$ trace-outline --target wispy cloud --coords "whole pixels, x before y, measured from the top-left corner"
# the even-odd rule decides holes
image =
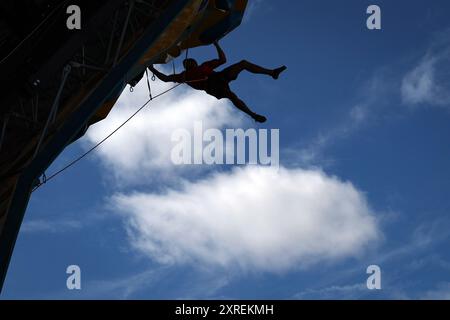
[[[431,221],[425,221],[410,230],[403,230],[410,235],[399,244],[395,244],[391,241],[386,240],[385,244],[354,263],[351,267],[335,270],[329,275],[325,275],[318,280],[313,287],[297,293],[294,297],[300,299],[364,299],[374,297],[389,299],[446,299],[447,288],[442,284],[431,290],[425,290],[421,287],[425,282],[422,274],[435,270],[447,274],[450,269],[450,263],[434,252],[433,248],[445,244],[450,236],[449,227],[450,223],[449,219],[438,219]],[[370,264],[376,264],[380,266],[382,271],[382,291],[369,291],[366,286],[365,268]],[[361,283],[354,283],[354,278],[361,278]]]
[[[367,294],[368,290],[365,284],[361,283],[351,285],[333,286],[317,289],[307,289],[294,295],[292,299],[307,300],[315,299],[326,300],[333,300],[337,299],[348,300],[352,300],[360,298],[361,295]]]
[[[61,220],[63,219],[55,220],[49,219],[43,220],[35,220],[25,221],[21,227],[21,233],[27,234],[44,233],[63,233],[71,231],[75,231],[81,229],[82,225],[81,221],[73,220]]]
[[[392,103],[397,92],[398,86],[398,82],[389,73],[386,69],[382,69],[377,72],[358,89],[353,102],[348,103],[349,107],[343,110],[347,111],[339,118],[337,118],[334,125],[324,128],[320,128],[316,136],[305,145],[289,147],[283,150],[283,154],[288,160],[288,165],[308,167],[313,166],[326,167],[333,164],[334,160],[326,157],[324,155],[329,148],[340,141],[350,137],[378,120],[386,111]]]
[[[122,278],[103,280],[99,280],[87,282],[85,286],[82,290],[83,299],[92,298],[97,298],[101,297],[106,300],[108,297],[116,299],[128,299],[141,290],[153,286],[155,282],[159,281],[165,273],[165,269],[163,268],[157,269],[147,270],[143,272]]]
[[[306,145],[289,148],[283,151],[292,164],[306,166],[325,166],[333,164],[334,159],[327,159],[324,155],[330,146],[351,136],[381,119],[394,115],[405,114],[411,110],[399,107],[402,105],[415,107],[421,106],[450,108],[450,31],[447,30],[435,37],[425,54],[409,68],[408,72],[402,73],[395,71],[397,67],[392,65],[378,69],[361,87],[356,89],[355,103],[349,102],[346,114],[336,121],[335,125],[320,130],[316,137]]]
[[[266,8],[271,5],[265,0],[251,0],[250,2],[249,0],[244,18],[244,23],[245,23],[251,20],[251,18],[255,15],[257,11],[261,10],[263,7],[264,5]]]
[[[83,280],[81,286],[81,290],[69,290],[65,288],[64,290],[48,293],[40,293],[39,295],[30,297],[33,299],[61,299],[74,300],[81,299],[85,300],[94,299],[112,299],[121,300],[132,299],[141,292],[156,287],[161,280],[169,273],[166,267],[160,267],[147,270],[133,274],[120,277],[101,280]],[[152,296],[151,298],[157,298]]]
[[[416,64],[403,76],[401,86],[401,95],[403,103],[408,106],[439,107],[450,108],[450,28],[435,35],[429,47]]]
[[[450,47],[438,52],[429,52],[423,57],[419,64],[406,74],[402,81],[401,91],[403,103],[412,106],[436,106],[450,108]]]
[[[425,292],[422,297],[423,300],[450,300],[450,282],[445,282],[447,283],[442,283],[437,286],[436,288]]]

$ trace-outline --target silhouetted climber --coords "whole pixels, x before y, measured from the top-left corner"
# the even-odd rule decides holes
[[[278,79],[280,74],[286,69],[286,65],[273,70],[264,68],[244,60],[236,64],[230,66],[219,72],[213,70],[226,63],[226,56],[217,41],[214,44],[217,50],[219,58],[214,60],[208,61],[200,65],[193,59],[185,59],[183,63],[185,70],[181,74],[166,75],[158,71],[152,66],[148,68],[161,80],[165,82],[172,82],[185,83],[195,89],[205,91],[218,99],[227,98],[240,110],[251,116],[255,121],[263,123],[267,120],[264,116],[258,114],[249,109],[245,103],[233,92],[229,86],[230,82],[236,80],[240,73],[245,70],[257,74],[263,74],[271,76],[275,79]]]

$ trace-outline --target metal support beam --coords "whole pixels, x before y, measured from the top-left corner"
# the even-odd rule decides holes
[[[134,0],[130,0],[128,13],[127,14],[122,31],[119,42],[118,46],[114,60],[114,66],[116,65],[119,58],[120,53],[125,36],[128,26],[130,18],[131,13],[133,9],[134,4]]]
[[[2,146],[4,138],[6,132],[6,128],[8,123],[9,117],[8,115],[5,115],[3,122],[2,131],[1,130],[0,141],[0,152],[2,147]]]
[[[48,127],[55,121],[59,105],[61,95],[65,85],[68,76],[71,70],[71,66],[70,65],[66,65],[63,70],[62,78],[60,86],[56,95],[45,125],[42,132],[34,153],[33,158],[35,158],[39,151],[42,143],[47,133]]]
[[[107,51],[104,64],[106,65],[108,62],[110,58],[110,55],[112,48],[114,36],[117,23],[118,17],[119,12],[117,10],[114,15],[114,18],[112,28]]]
[[[76,68],[80,68],[89,69],[97,71],[106,71],[109,69],[101,67],[100,67],[82,63],[79,63],[75,61],[72,61],[69,63],[71,67]]]

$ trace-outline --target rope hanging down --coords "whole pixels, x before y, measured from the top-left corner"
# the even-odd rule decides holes
[[[118,127],[102,140],[95,145],[83,154],[74,160],[69,163],[64,167],[53,174],[47,177],[44,172],[43,176],[43,180],[38,183],[33,189],[32,192],[36,191],[40,187],[56,177],[68,169],[76,164],[84,158],[91,153],[108,140],[123,127],[137,115],[152,101],[173,90],[184,83],[178,83],[170,88],[152,97],[148,100],[136,111],[126,120]]]
[[[153,97],[149,79],[148,69],[146,69],[145,74],[146,72],[147,84],[149,92],[149,99],[134,113],[125,121],[118,127],[102,140],[95,145],[86,152],[80,156],[69,163],[64,167],[48,177],[44,172],[42,176],[44,178],[32,189],[32,193],[33,192],[68,169],[76,164],[87,156],[108,140],[123,127],[145,108],[151,101],[158,98],[182,85],[183,83],[179,83]],[[186,48],[185,59],[188,59],[189,55],[189,48]],[[151,78],[153,82],[157,79],[154,73]],[[190,81],[185,81],[184,83],[188,83]],[[174,70],[176,66],[173,64]]]
[[[149,93],[149,97],[151,101],[152,100],[152,98],[153,100],[151,87],[149,79],[148,69],[145,70],[147,85]],[[151,80],[154,81],[156,80]]]

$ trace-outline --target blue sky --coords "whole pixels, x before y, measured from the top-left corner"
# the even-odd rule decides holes
[[[191,127],[194,120],[203,120],[209,127],[230,128],[256,126],[228,104],[187,88],[180,88],[156,102],[96,153],[33,194],[13,255],[2,298],[113,299],[169,299],[192,298],[271,299],[403,299],[450,298],[450,199],[449,140],[450,134],[450,30],[448,1],[346,1],[345,6],[336,1],[287,1],[250,0],[252,4],[244,23],[222,42],[230,63],[244,58],[269,67],[285,64],[289,68],[279,81],[244,73],[231,87],[257,112],[266,115],[270,121],[258,128],[280,128],[280,170],[275,173],[266,168],[244,167],[172,167],[167,156],[167,138],[175,127]],[[146,85],[142,83],[134,93],[125,92],[109,119],[89,131],[86,137],[68,148],[47,172],[53,172],[100,140],[146,99]],[[382,9],[382,31],[369,31],[366,27],[366,7],[375,3]],[[382,291],[369,291],[366,287],[366,267],[373,264],[380,265],[382,272]],[[82,271],[82,291],[66,290],[66,266],[78,264]],[[213,47],[191,50],[191,55],[200,60],[215,56]],[[158,82],[152,84],[156,93],[166,87]]]

